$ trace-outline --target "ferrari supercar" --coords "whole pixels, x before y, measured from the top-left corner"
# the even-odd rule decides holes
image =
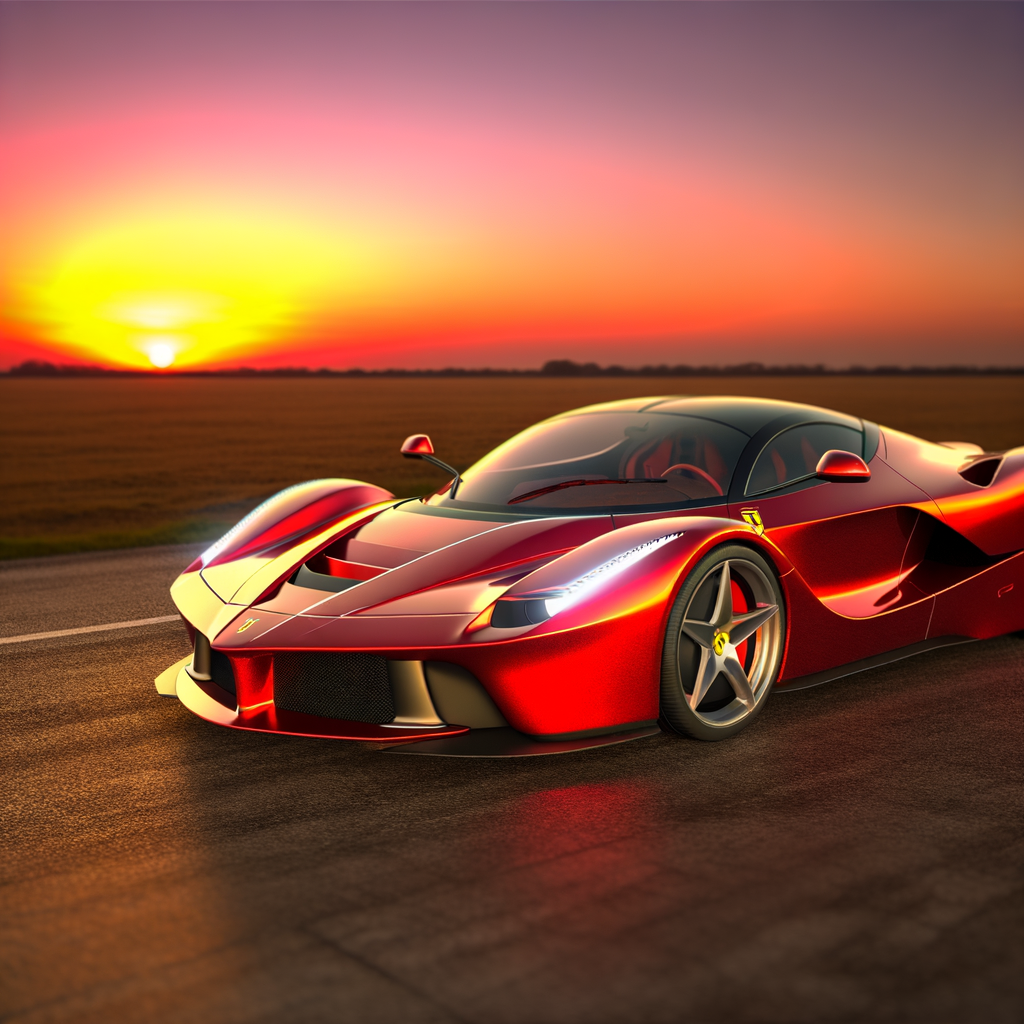
[[[707,741],[730,737],[755,719],[773,688],[801,688],[942,646],[1024,629],[1024,447],[993,453],[964,442],[933,443],[853,417],[806,405],[734,397],[656,397],[613,402],[566,412],[524,430],[461,474],[439,459],[427,435],[408,437],[400,453],[426,460],[451,476],[433,495],[401,500],[371,483],[327,478],[298,484],[270,497],[185,569],[170,591],[191,638],[193,653],[157,677],[157,689],[211,722],[242,729],[381,742],[409,752],[493,755],[562,751],[650,734],[660,728]]]

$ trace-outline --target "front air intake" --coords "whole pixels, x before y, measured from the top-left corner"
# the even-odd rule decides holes
[[[321,652],[287,652],[274,655],[274,704],[279,708],[324,717],[379,724],[391,723],[396,717],[386,658],[368,654]]]

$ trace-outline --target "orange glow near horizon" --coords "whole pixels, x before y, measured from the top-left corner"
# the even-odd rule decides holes
[[[622,362],[865,362],[1018,361],[1024,323],[1024,187],[1012,172],[1022,155],[1010,147],[1005,164],[973,163],[952,143],[906,140],[877,111],[865,122],[855,80],[832,83],[834,105],[846,104],[849,123],[817,114],[790,82],[786,123],[770,131],[743,107],[751,97],[704,99],[697,80],[670,92],[631,95],[632,79],[609,93],[590,67],[577,71],[595,95],[577,91],[573,74],[540,64],[549,84],[533,84],[510,57],[505,75],[451,67],[438,40],[428,69],[379,72],[370,57],[359,81],[303,80],[314,58],[296,45],[277,54],[275,36],[265,25],[222,66],[210,64],[204,86],[182,86],[175,61],[151,73],[94,41],[116,70],[95,61],[84,100],[39,78],[41,99],[28,92],[34,71],[24,56],[22,107],[0,124],[0,213],[6,236],[0,259],[0,354],[8,365],[30,355],[122,367],[535,365],[555,356]],[[417,13],[302,9],[260,11],[279,34],[303,19],[366,19],[359,29],[380,49],[396,33],[416,37]],[[718,18],[708,13],[601,12],[504,11],[445,13],[471,22],[544,20],[629,21]],[[126,13],[139,27],[171,17],[168,30],[205,18],[214,37],[234,16],[225,10]],[[648,26],[639,32],[634,61],[661,44]],[[259,77],[269,52],[288,65],[266,84]],[[735,25],[714,31],[724,62],[728,57]],[[44,32],[22,11],[24,38]],[[605,46],[621,45],[607,25]]]
[[[26,293],[27,303],[50,340],[63,351],[85,360],[134,368],[152,365],[200,366],[256,351],[274,343],[295,320],[298,309],[316,299],[316,291],[326,289],[333,275],[352,276],[340,253],[330,251],[324,240],[303,225],[275,222],[267,217],[235,216],[193,205],[183,210],[107,221],[101,230],[80,237],[66,247],[36,287]]]

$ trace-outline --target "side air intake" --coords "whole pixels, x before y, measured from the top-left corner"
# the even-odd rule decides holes
[[[981,487],[986,487],[990,485],[1002,461],[1002,455],[992,457],[976,459],[960,467],[958,472],[961,477],[971,483]]]

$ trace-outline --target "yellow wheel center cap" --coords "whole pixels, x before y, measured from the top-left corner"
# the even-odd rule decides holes
[[[729,642],[729,633],[722,631],[715,634],[713,644],[713,648],[716,654],[720,656]]]

